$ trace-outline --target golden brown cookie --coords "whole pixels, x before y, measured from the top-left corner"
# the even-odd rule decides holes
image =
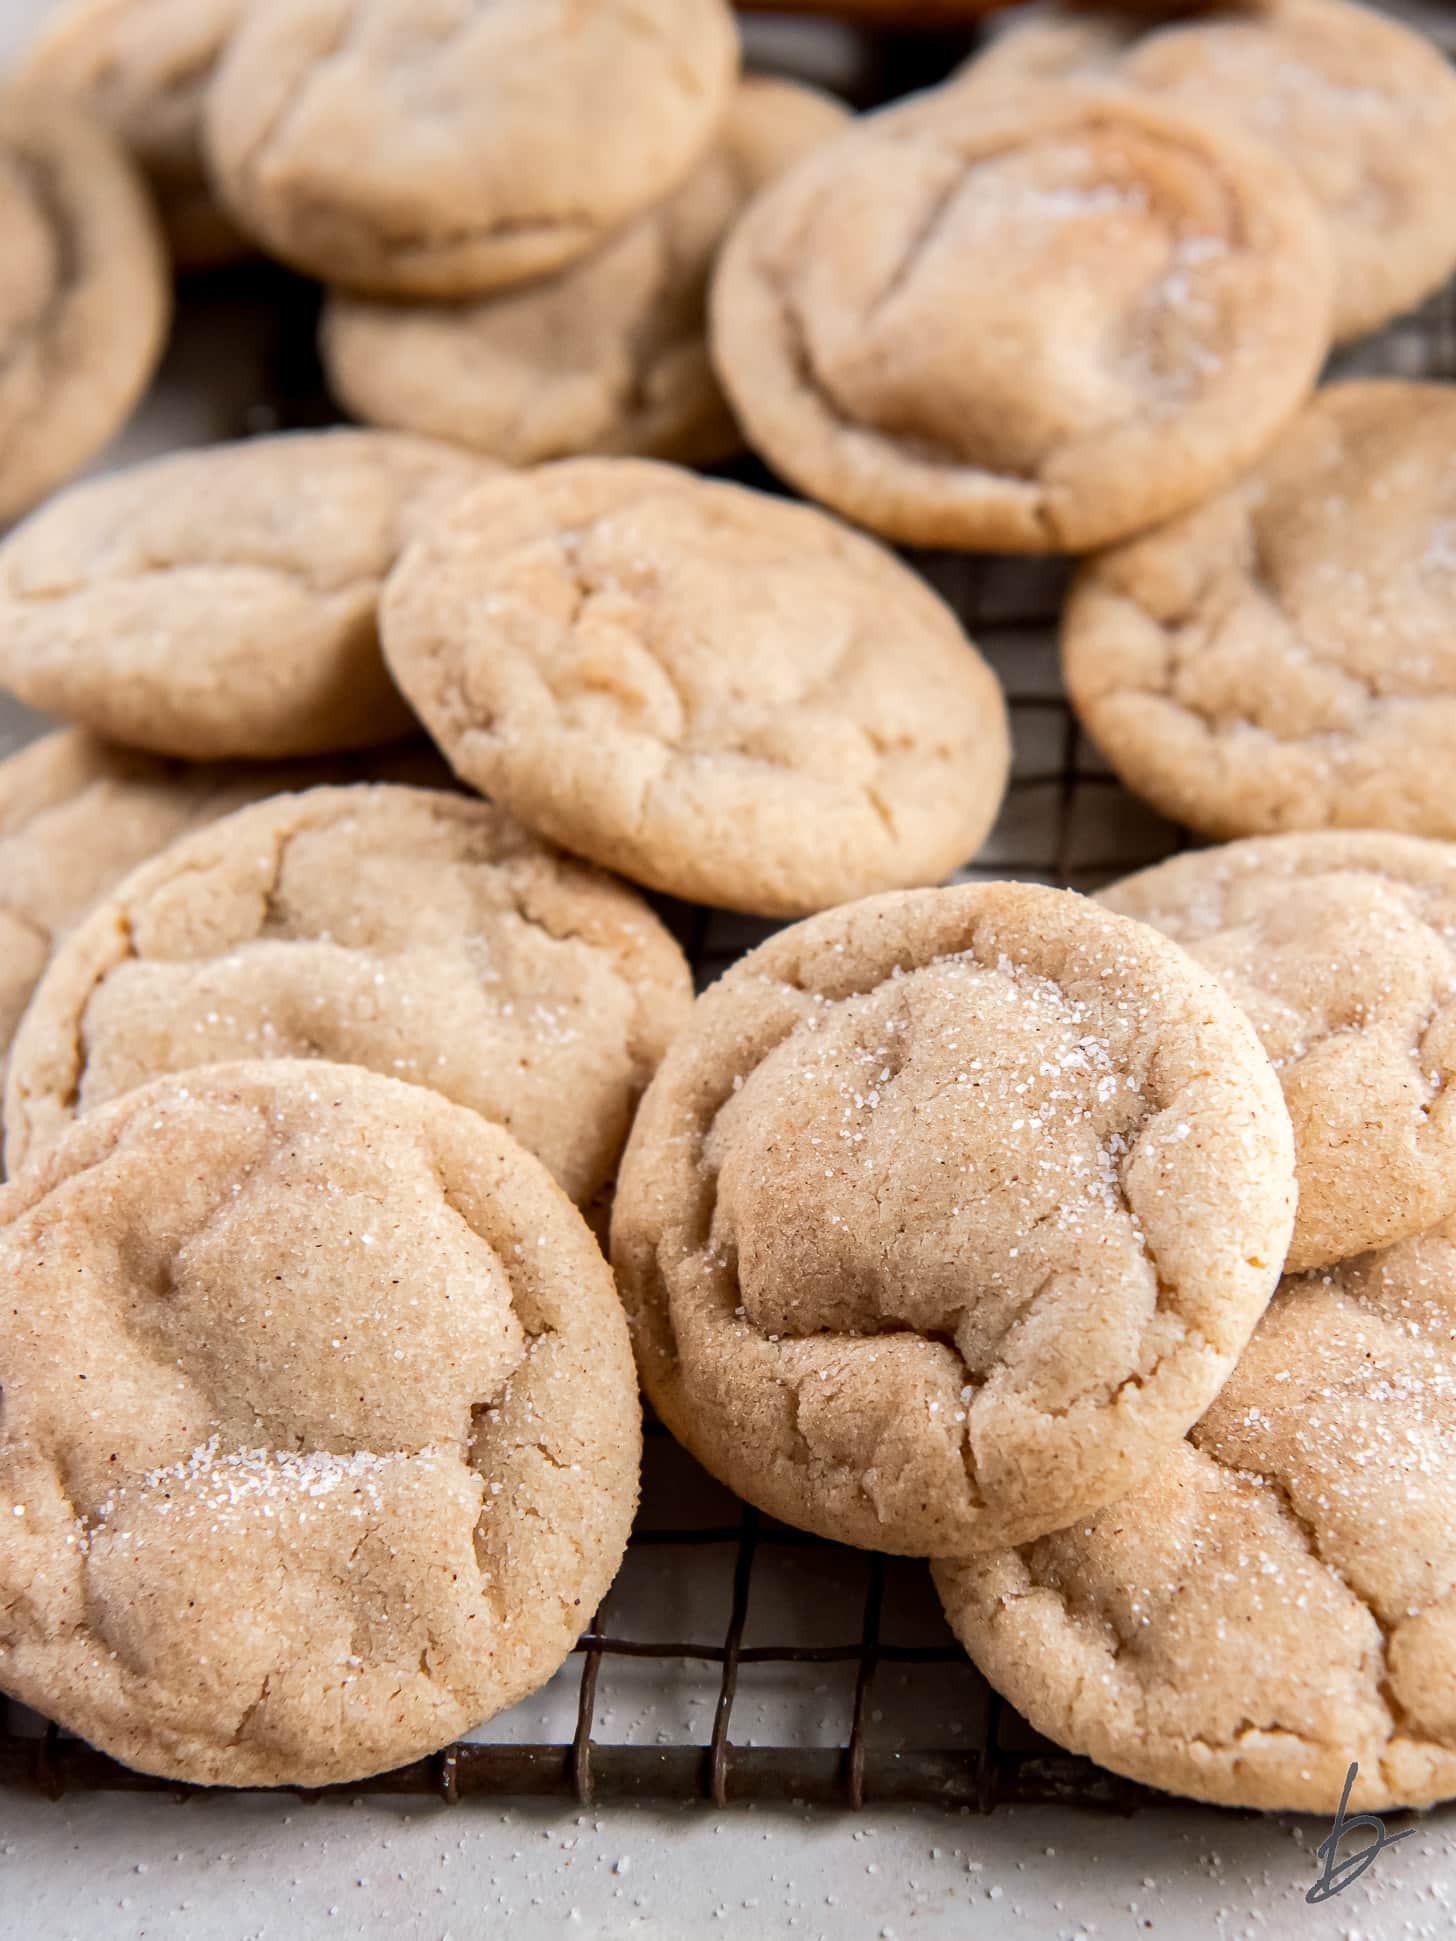
[[[545,1682],[586,1627],[622,1556],[636,1498],[641,1428],[630,1351],[609,1271],[579,1216],[537,1163],[498,1127],[422,1088],[330,1064],[281,1062],[213,1068],[150,1086],[76,1126],[49,1159],[0,1193],[0,1266],[9,1310],[0,1345],[6,1416],[0,1451],[0,1686],[128,1764],[176,1779],[221,1785],[313,1785],[353,1779],[429,1753]]]
[[[646,906],[622,886],[539,842],[492,805],[434,791],[366,785],[314,790],[257,803],[191,835],[130,875],[58,948],[13,1044],[6,1118],[6,1165],[12,1173],[58,1139],[73,1119],[161,1074],[238,1058],[323,1057],[431,1087],[497,1121],[544,1162],[572,1198],[585,1202],[610,1179],[638,1098],[691,1004],[691,979],[680,951]]]
[[[0,103],[0,473],[0,529],[22,514],[89,461],[120,429],[149,382],[162,352],[170,315],[170,290],[163,242],[145,190],[122,149],[97,125],[63,103],[8,97]]]
[[[503,0],[485,7],[447,0],[253,0],[219,67],[207,104],[207,140],[217,186],[242,225],[277,256],[325,280],[382,294],[462,298],[546,274],[585,254],[624,223],[676,188],[705,153],[731,97],[739,57],[731,13],[722,0]]]
[[[162,457],[69,490],[0,544],[0,681],[30,703],[125,743],[187,760],[264,759],[370,745],[407,735],[415,724],[381,662],[375,623],[379,585],[405,543],[490,470],[488,462],[432,442],[379,432],[336,430],[255,439]]]
[[[1275,1286],[1293,1223],[1293,1140],[1276,1079],[1247,1021],[1204,971],[1166,939],[1070,893],[1005,883],[872,898],[792,927],[741,960],[701,999],[646,1095],[623,1161],[613,1215],[612,1250],[646,1391],[667,1426],[722,1481],[770,1514],[837,1540],[908,1554],[960,1554],[1027,1539],[1119,1496],[1169,1452],[1217,1393]]]
[[[73,99],[108,127],[131,152],[150,180],[175,261],[184,269],[202,269],[232,260],[247,249],[242,237],[220,209],[208,185],[201,152],[201,103],[218,57],[241,13],[246,0],[69,0],[53,12],[12,70],[14,81],[26,89]]]
[[[1250,1018],[1280,1077],[1295,1132],[1300,1201],[1287,1267],[1292,1271],[1322,1265],[1420,1234],[1456,1212],[1456,846],[1382,833],[1322,832],[1257,839],[1182,855],[1116,884],[1099,898],[1107,907],[1159,929],[1199,959]]]
[[[796,485],[871,528],[910,544],[1040,552],[1086,550],[1140,529],[1208,495],[1257,458],[1309,390],[1329,343],[1329,245],[1317,212],[1288,165],[1235,130],[1192,119],[1127,91],[1061,86],[990,101],[965,87],[941,89],[874,116],[809,156],[755,200],[721,255],[711,302],[714,361],[750,443]]]
[[[1450,1228],[1283,1285],[1223,1391],[1174,1457],[1136,1493],[1052,1536],[986,1557],[935,1566],[949,1621],[986,1676],[1042,1733],[1132,1779],[1221,1804],[1333,1814],[1352,1761],[1360,1766],[1350,1805],[1359,1811],[1429,1803],[1456,1793],[1456,1229]]]
[[[1062,624],[1066,687],[1087,731],[1129,786],[1174,819],[1215,838],[1324,827],[1381,828],[1450,839],[1456,836],[1456,474],[1456,386],[1390,380],[1340,384],[1322,389],[1257,470],[1233,488],[1175,523],[1089,563],[1075,584]]]
[[[1418,303],[1456,270],[1456,78],[1444,54],[1421,34],[1377,11],[1342,0],[1274,0],[1263,12],[1244,18],[1229,14],[1171,26],[1115,17],[1088,19],[1056,12],[1011,30],[963,71],[963,80],[983,90],[1017,86],[1032,78],[1112,78],[1195,112],[1230,116],[1291,163],[1326,218],[1336,266],[1334,332],[1339,341],[1359,336]]]
[[[646,461],[588,458],[501,479],[474,493],[406,555],[387,586],[380,622],[391,669],[459,775],[552,839],[645,885],[693,900],[764,914],[802,914],[878,888],[939,881],[977,851],[1004,794],[1008,760],[1005,709],[995,677],[927,586],[891,555],[812,509]]]
[[[708,275],[723,237],[759,187],[845,123],[846,111],[826,95],[785,82],[752,76],[741,83],[713,149],[677,192],[588,256],[552,277],[470,303],[406,304],[335,293],[325,308],[320,340],[332,388],[350,412],[366,421],[454,440],[511,464],[526,465],[582,453],[641,454],[692,464],[712,464],[738,451],[742,441],[708,361],[705,312]]]
[[[58,939],[134,868],[189,830],[266,796],[323,784],[366,779],[362,771],[343,762],[254,765],[192,765],[161,760],[75,730],[61,730],[0,762],[0,1089],[14,1031]],[[369,778],[448,788],[453,778],[424,744],[394,747],[373,760]]]

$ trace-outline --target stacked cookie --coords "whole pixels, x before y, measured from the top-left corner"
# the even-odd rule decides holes
[[[1456,767],[1456,417],[1449,386],[1315,382],[1329,349],[1415,301],[1455,264],[1456,82],[1416,37],[1333,0],[1277,0],[1266,16],[1147,31],[1052,18],[1016,31],[945,86],[857,122],[802,88],[742,78],[722,0],[528,0],[492,8],[291,0],[203,8],[82,0],[31,53],[0,123],[0,231],[19,270],[0,400],[0,519],[28,510],[115,429],[155,360],[168,300],[148,174],[179,262],[256,246],[329,285],[322,346],[338,396],[372,424],[183,453],[60,492],[0,542],[0,682],[70,726],[0,769],[0,1029],[6,1066],[0,1265],[16,1299],[0,1352],[0,1684],[148,1770],[228,1784],[347,1780],[436,1748],[550,1676],[611,1584],[636,1501],[640,1383],[670,1431],[749,1502],[825,1537],[932,1559],[950,1620],[987,1673],[1044,1731],[1130,1775],[1226,1802],[1332,1810],[1355,1758],[1357,1804],[1418,1803],[1456,1792]],[[1221,847],[1182,857],[1091,898],[1019,884],[939,887],[975,855],[1000,810],[1011,756],[1001,689],[954,614],[882,543],[1086,553],[1063,622],[1067,686],[1086,727],[1132,786]],[[684,956],[640,890],[794,923],[694,1001]],[[743,438],[824,508],[698,474]],[[112,132],[36,103],[78,97]]]

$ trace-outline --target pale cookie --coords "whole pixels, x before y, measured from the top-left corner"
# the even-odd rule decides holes
[[[85,465],[121,428],[149,382],[164,348],[171,303],[164,244],[144,188],[122,149],[99,127],[62,103],[14,98],[0,101],[0,467],[0,529]]]
[[[1395,835],[1325,832],[1257,839],[1175,857],[1101,893],[1105,906],[1159,929],[1200,960],[1251,1020],[1282,1082],[1295,1133],[1299,1200],[1289,1271],[1319,1266],[1424,1232],[1456,1211],[1456,846]]]
[[[0,681],[29,703],[124,743],[184,759],[271,758],[370,745],[408,735],[415,726],[380,657],[376,620],[379,585],[405,544],[490,471],[487,462],[443,445],[387,433],[338,430],[255,439],[166,456],[75,487],[44,508],[0,546]]]
[[[239,1058],[324,1057],[426,1085],[502,1124],[582,1203],[610,1180],[639,1096],[691,1004],[691,979],[680,951],[646,906],[624,887],[544,845],[491,805],[435,791],[368,785],[317,790],[258,803],[184,839],[125,880],[58,948],[13,1044],[6,1111],[6,1165],[12,1173],[59,1138],[73,1119],[161,1074]]]
[[[719,1479],[767,1512],[836,1540],[907,1554],[962,1554],[1036,1536],[1119,1496],[1169,1452],[1217,1393],[1275,1286],[1292,1227],[1293,1140],[1276,1079],[1248,1023],[1205,972],[1167,940],[1067,892],[996,883],[869,899],[786,930],[736,965],[701,1000],[644,1099],[623,1163],[613,1217],[612,1249],[646,1391],[665,1423]]]
[[[756,77],[743,80],[712,151],[677,192],[596,251],[551,278],[471,303],[406,305],[335,292],[325,308],[320,341],[332,388],[350,412],[366,421],[448,438],[518,466],[584,453],[637,454],[707,465],[734,454],[743,442],[710,367],[706,327],[706,283],[719,246],[738,215],[761,185],[843,125],[847,112],[827,96],[789,83]]]
[[[1423,1805],[1456,1793],[1456,1228],[1450,1227],[1319,1274],[1285,1281],[1219,1398],[1155,1478],[1112,1507],[1025,1547],[935,1568],[950,1623],[987,1677],[1042,1733],[1130,1779],[1225,1805],[1334,1814],[1352,1761],[1360,1766],[1350,1805],[1357,1811]]]
[[[1009,768],[1005,705],[994,675],[926,584],[881,548],[811,509],[644,460],[577,460],[491,483],[470,496],[406,555],[387,586],[380,619],[391,670],[460,776],[554,840],[648,886],[696,901],[767,915],[806,913],[876,889],[937,881],[974,855],[999,810]]]
[[[83,731],[65,730],[46,737],[0,763],[0,1089],[14,1032],[58,938],[70,930],[98,899],[138,866],[191,828],[218,818],[258,798],[328,782],[365,779],[342,764],[196,765],[169,762],[96,739]],[[422,747],[391,749],[379,762],[379,778],[448,787],[451,777]]]
[[[1329,343],[1330,264],[1321,218],[1287,164],[1234,129],[1190,118],[1127,91],[1063,86],[990,101],[965,88],[942,89],[876,115],[809,156],[756,199],[722,251],[711,300],[714,360],[749,441],[794,484],[868,526],[909,544],[1026,551],[1085,550],[1138,530],[1208,495],[1257,458],[1309,390]]]
[[[1284,157],[1302,179],[1328,223],[1335,264],[1334,333],[1340,341],[1361,335],[1415,305],[1456,270],[1456,75],[1440,50],[1411,27],[1347,0],[1276,0],[1261,14],[1146,28],[1129,19],[1085,20],[1055,13],[1011,31],[963,71],[963,81],[984,90],[1057,77],[1114,79],[1196,112],[1229,116]]]
[[[1129,787],[1174,819],[1215,838],[1324,827],[1379,828],[1456,839],[1456,591],[1456,386],[1375,380],[1322,389],[1258,469],[1233,489],[1165,528],[1088,564],[1063,614],[1063,658],[1067,689],[1087,731]]]
[[[235,227],[221,211],[208,184],[201,151],[201,104],[216,61],[243,9],[246,0],[71,0],[53,13],[11,71],[22,88],[72,98],[110,128],[134,156],[150,181],[175,260],[182,269],[200,269],[232,260],[246,249]]]
[[[461,297],[558,270],[675,188],[705,153],[729,102],[738,62],[737,33],[723,0],[496,0],[253,0],[221,61],[207,104],[207,139],[217,185],[240,222],[274,254],[323,279],[384,294]]]
[[[429,1753],[543,1684],[587,1627],[621,1560],[637,1494],[641,1423],[629,1345],[609,1272],[581,1219],[537,1163],[498,1127],[428,1091],[332,1064],[286,1062],[216,1067],[152,1085],[77,1126],[46,1162],[0,1193],[0,1269],[10,1309],[0,1337],[0,1686],[127,1764],[180,1780],[222,1785],[314,1785],[351,1780]]]

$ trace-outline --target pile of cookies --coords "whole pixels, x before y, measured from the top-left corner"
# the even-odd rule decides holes
[[[79,1],[22,61],[0,120],[0,227],[22,267],[0,400],[0,550],[0,684],[69,725],[0,767],[0,1041],[5,1049],[0,1464],[0,1684],[134,1765],[228,1785],[349,1780],[439,1747],[550,1677],[614,1579],[637,1499],[641,1387],[669,1430],[746,1501],[827,1538],[926,1558],[966,1649],[1035,1726],[1129,1776],[1226,1803],[1332,1811],[1357,1759],[1356,1805],[1417,1804],[1456,1793],[1456,407],[1442,384],[1317,381],[1330,349],[1406,309],[1456,270],[1456,76],[1415,34],[1341,0],[1278,0],[1265,14],[1142,28],[1050,13],[1010,29],[941,87],[861,119],[797,84],[744,76],[722,0],[525,0],[486,9],[402,0]],[[1130,785],[1190,829],[1221,840],[1088,897],[1021,883],[951,884],[997,820],[1010,766],[1005,700],[955,615],[887,544],[1085,554],[1064,613],[1066,685],[1086,729]],[[147,381],[168,312],[165,238],[184,267],[257,248],[328,284],[321,349],[338,400],[367,424],[209,447],[68,486]],[[670,905],[648,895],[792,921],[695,1000]],[[747,444],[817,505],[699,473]]]

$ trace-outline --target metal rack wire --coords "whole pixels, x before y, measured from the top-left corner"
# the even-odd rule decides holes
[[[838,1548],[777,1524],[719,1494],[710,1512],[675,1523],[650,1506],[688,1500],[681,1476],[695,1467],[658,1425],[648,1424],[643,1511],[629,1545],[628,1562],[668,1557],[680,1573],[701,1573],[710,1559],[732,1558],[712,1638],[672,1637],[628,1612],[614,1588],[561,1677],[576,1679],[573,1732],[526,1743],[470,1740],[341,1792],[433,1796],[446,1803],[478,1798],[549,1798],[586,1805],[609,1800],[803,1802],[858,1809],[867,1803],[906,1802],[986,1812],[1007,1804],[1051,1804],[1125,1812],[1169,1801],[1042,1742],[977,1676],[944,1625],[925,1635],[925,1567]],[[954,606],[1001,673],[1010,704],[1018,760],[1002,822],[968,877],[1016,876],[1083,890],[1170,852],[1181,834],[1126,795],[1081,735],[1056,681],[1054,633],[1065,572],[1048,564],[936,556],[916,561]],[[717,1670],[710,1731],[669,1744],[620,1743],[602,1736],[603,1672],[627,1662],[648,1663],[662,1678],[684,1665]],[[733,1734],[746,1674],[778,1666],[793,1680],[836,1666],[852,1674],[847,1730],[832,1743],[749,1743]],[[187,1791],[130,1770],[0,1700],[0,1785],[32,1785],[56,1797],[66,1790]],[[863,1587],[838,1636],[749,1642],[750,1618],[767,1559],[791,1554],[812,1574],[861,1572]],[[1456,380],[1455,282],[1417,313],[1339,359],[1336,375],[1386,374]],[[309,355],[308,294],[300,288],[274,309],[280,352],[265,413],[284,424],[314,423],[327,416]],[[876,1731],[876,1721],[898,1703],[895,1670],[960,1682],[951,1711],[962,1728],[953,1744],[923,1744],[914,1732]],[[774,926],[681,907],[667,911],[704,983]],[[914,1607],[910,1642],[901,1617]]]

